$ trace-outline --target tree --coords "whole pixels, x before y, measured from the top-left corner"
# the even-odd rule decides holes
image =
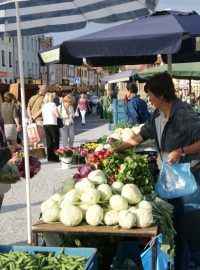
[[[103,68],[104,70],[108,70],[109,72],[109,74],[114,74],[119,72],[119,70],[120,66],[104,66]]]

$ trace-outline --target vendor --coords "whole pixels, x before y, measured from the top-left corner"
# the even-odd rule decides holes
[[[190,206],[190,211],[193,211],[193,218],[200,221],[200,206],[200,195],[196,196],[197,192],[199,195],[200,172],[200,119],[198,115],[189,104],[181,101],[175,94],[175,90],[171,76],[165,72],[154,75],[146,84],[144,91],[148,94],[150,101],[155,108],[155,109],[148,120],[142,128],[139,134],[135,135],[129,140],[111,149],[111,151],[121,151],[136,146],[149,139],[154,139],[159,150],[159,167],[161,168],[163,158],[167,158],[169,164],[181,161],[182,162],[191,162],[191,171],[192,171],[198,184],[198,189],[196,193],[186,197],[174,199],[169,201],[175,206],[174,213],[174,227],[177,233],[175,236],[175,242],[176,246],[175,251],[175,270],[187,270],[190,258],[189,254],[189,250],[193,252],[200,252],[200,241],[197,245],[198,233],[200,224],[196,224],[197,229],[193,228],[192,232],[185,233],[191,226],[187,225],[195,221],[187,218],[188,208],[186,207]],[[190,242],[185,236],[190,233]],[[195,241],[195,251],[193,244]]]

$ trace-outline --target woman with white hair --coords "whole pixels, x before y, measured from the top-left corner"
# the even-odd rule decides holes
[[[42,108],[43,125],[45,133],[46,138],[47,152],[47,157],[48,161],[53,162],[59,162],[59,157],[55,154],[55,150],[59,148],[59,130],[57,124],[57,118],[60,116],[56,105],[54,102],[54,97],[52,93],[47,92],[45,95]]]
[[[80,100],[79,98],[77,109],[81,110],[80,111],[80,112],[82,119],[82,125],[85,125],[85,117],[86,113],[89,108],[89,104],[85,94],[81,94],[80,96]]]
[[[73,96],[68,95],[63,98],[63,102],[58,106],[58,110],[61,118],[62,118],[64,127],[60,128],[60,132],[62,141],[63,147],[64,148],[68,146],[73,147],[74,139],[75,136],[74,131],[74,120],[73,122],[74,114],[74,110],[73,106],[74,100]]]

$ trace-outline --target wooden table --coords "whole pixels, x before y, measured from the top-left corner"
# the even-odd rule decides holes
[[[38,245],[38,234],[41,233],[64,233],[76,235],[92,235],[101,236],[110,235],[133,237],[147,237],[152,239],[153,238],[157,235],[157,226],[155,225],[150,226],[152,227],[144,228],[138,228],[128,229],[118,228],[114,228],[111,226],[100,226],[82,225],[73,227],[69,227],[64,225],[60,223],[50,224],[45,223],[42,221],[38,221],[37,223],[32,226],[32,241],[34,245]],[[154,245],[152,261],[152,265],[154,270],[156,269],[156,252],[155,245]]]

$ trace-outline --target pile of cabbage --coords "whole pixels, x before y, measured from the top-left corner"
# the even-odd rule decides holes
[[[150,203],[144,200],[139,188],[133,184],[127,184],[125,185],[121,182],[114,182],[110,187],[107,183],[104,172],[97,169],[89,173],[87,177],[76,183],[73,179],[68,179],[60,189],[47,200],[43,202],[41,206],[42,220],[47,223],[60,222],[67,226],[77,226],[83,221],[90,225],[96,226],[101,225],[116,226],[120,226],[123,228],[130,229],[134,227],[139,227],[143,228],[148,227],[153,223],[152,207]]]
[[[108,143],[111,143],[116,140],[123,141],[127,141],[132,138],[134,134],[138,134],[140,131],[143,125],[143,124],[135,126],[134,126],[131,128],[125,127],[127,128],[116,128],[112,134],[110,134],[107,140]]]

